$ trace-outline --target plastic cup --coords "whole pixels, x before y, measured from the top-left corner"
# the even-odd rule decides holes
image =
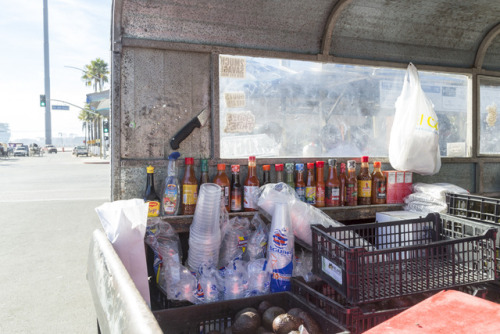
[[[192,227],[200,232],[207,233],[212,233],[219,229],[221,197],[221,188],[219,185],[212,183],[206,183],[201,185],[199,195],[196,206],[192,224]]]

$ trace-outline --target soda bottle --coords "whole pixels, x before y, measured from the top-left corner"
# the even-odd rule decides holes
[[[297,179],[296,178],[295,188],[297,195],[300,200],[305,202],[306,201],[305,194],[305,189],[306,185],[304,179],[304,164],[302,163],[297,163],[295,167],[296,167]]]
[[[248,170],[247,177],[244,183],[244,211],[257,211],[257,205],[254,201],[254,197],[258,190],[260,185],[257,175],[256,168],[256,160],[255,156],[250,156],[248,162]]]
[[[147,180],[145,192],[144,196],[144,200],[149,206],[148,213],[148,217],[158,217],[160,213],[160,199],[156,193],[154,185],[154,169],[151,165],[147,167]]]
[[[305,193],[306,203],[310,204],[314,206],[316,205],[316,185],[314,169],[314,163],[307,163],[307,175]]]
[[[292,276],[293,270],[294,242],[294,237],[292,229],[288,207],[288,204],[283,202],[276,202],[269,235],[267,262],[271,267],[272,274],[270,286],[271,292],[290,291],[290,280]]]
[[[167,173],[167,176],[165,180],[164,189],[162,194],[161,215],[177,215],[179,210],[180,204],[180,199],[181,193],[179,187],[179,181],[177,175],[176,160],[180,157],[180,153],[174,152],[168,156],[169,161]]]

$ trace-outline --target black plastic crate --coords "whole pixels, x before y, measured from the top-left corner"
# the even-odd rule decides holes
[[[448,215],[430,214],[424,218],[381,223],[374,223],[327,228],[320,225],[312,225],[313,243],[313,272],[327,282],[351,304],[367,303],[402,296],[491,281],[495,280],[495,242],[497,230],[489,226]]]
[[[446,200],[448,207],[447,213],[451,215],[488,223],[500,224],[500,199],[470,195],[446,193]]]
[[[351,305],[334,289],[327,283],[322,281],[307,283],[293,277],[292,282],[292,293],[318,308],[322,309],[325,313],[330,315],[353,334],[361,333],[383,322],[432,295],[431,293],[422,294],[395,298],[370,304],[356,305]]]
[[[218,331],[222,333],[232,325],[235,315],[241,310],[248,307],[252,307],[257,308],[261,301],[267,300],[275,306],[279,306],[286,310],[296,307],[298,307],[309,313],[321,327],[324,334],[337,333],[345,332],[347,330],[337,323],[330,317],[326,315],[323,311],[301,300],[289,292],[282,292],[273,294],[226,301],[164,310],[153,312],[162,330],[166,333],[172,333],[185,334],[189,333],[198,334],[206,334],[212,331]]]

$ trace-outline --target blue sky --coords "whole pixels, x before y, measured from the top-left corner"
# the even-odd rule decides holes
[[[12,133],[11,142],[17,138],[45,138],[45,108],[39,107],[39,95],[44,93],[43,8],[43,0],[18,0],[16,1],[2,1],[2,10],[0,10],[0,72],[0,123],[9,123]],[[107,62],[110,68],[110,50],[111,0],[48,0],[50,62],[51,98],[67,101],[73,104],[83,107],[87,93],[93,93],[92,87],[86,87],[81,79],[83,72],[66,66],[82,68],[98,57]],[[77,118],[80,109],[71,106],[69,111],[52,110],[52,139],[60,136],[83,135],[81,122]]]

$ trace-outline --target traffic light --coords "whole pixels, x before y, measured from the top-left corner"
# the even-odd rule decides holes
[[[40,97],[40,107],[45,107],[46,105],[46,96],[43,94],[41,94]]]
[[[109,132],[109,121],[105,120],[103,122],[103,130],[104,134],[108,134]]]

